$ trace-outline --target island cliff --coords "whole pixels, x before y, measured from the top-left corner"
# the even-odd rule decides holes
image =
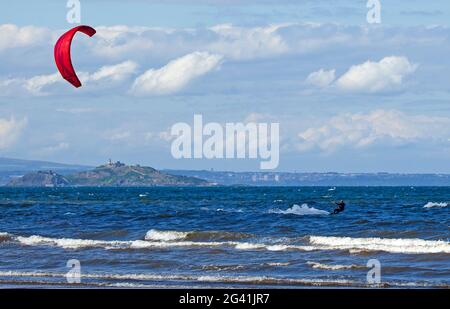
[[[32,172],[20,177],[12,179],[7,185],[13,187],[64,187],[77,186],[126,187],[149,186],[207,186],[211,185],[208,181],[194,177],[173,175],[159,171],[151,167],[146,167],[138,165],[126,165],[120,162],[110,163],[96,167],[92,170],[80,172],[64,176],[58,174],[51,171],[44,171]]]

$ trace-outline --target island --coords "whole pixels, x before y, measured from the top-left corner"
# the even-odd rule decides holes
[[[177,175],[173,175],[159,171],[151,167],[136,165],[127,165],[119,161],[115,162],[111,162],[97,167],[91,170],[65,175],[61,175],[52,171],[43,171],[31,172],[19,177],[15,177],[5,185],[11,187],[86,187],[90,186],[99,187],[140,187],[163,186],[210,186],[214,184],[196,177]]]

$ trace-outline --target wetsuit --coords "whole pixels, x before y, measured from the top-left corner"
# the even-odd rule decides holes
[[[344,202],[340,202],[335,204],[338,206],[333,212],[333,214],[337,214],[345,210],[345,204]]]

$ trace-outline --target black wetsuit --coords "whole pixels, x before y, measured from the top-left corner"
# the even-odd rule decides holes
[[[335,204],[338,206],[333,212],[333,214],[337,214],[345,210],[345,204],[344,202],[340,202]]]

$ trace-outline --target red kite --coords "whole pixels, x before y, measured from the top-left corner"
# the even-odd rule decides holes
[[[91,37],[96,33],[96,30],[89,26],[81,25],[83,26],[78,26],[68,31],[61,36],[58,40],[55,46],[54,50],[54,54],[56,65],[62,77],[72,84],[74,87],[78,88],[82,85],[75,72],[71,59],[71,45],[74,35],[79,31]]]

